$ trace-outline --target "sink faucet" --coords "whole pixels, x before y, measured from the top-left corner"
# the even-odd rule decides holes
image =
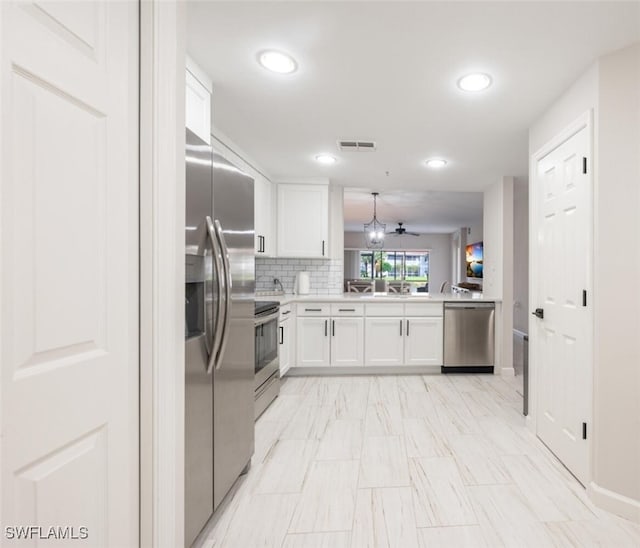
[[[274,278],[273,282],[274,286],[279,286],[279,289],[283,294],[284,292],[283,286],[281,282],[278,278]]]

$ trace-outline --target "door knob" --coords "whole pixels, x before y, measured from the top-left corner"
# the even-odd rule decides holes
[[[537,318],[542,319],[544,318],[544,310],[541,308],[536,308],[534,312],[532,312],[532,315],[536,316]]]

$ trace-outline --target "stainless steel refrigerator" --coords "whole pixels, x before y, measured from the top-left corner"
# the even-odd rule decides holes
[[[186,142],[186,243],[185,404],[185,546],[190,546],[240,474],[249,466],[254,447],[254,310],[255,282],[254,259],[254,208],[253,179],[220,156],[212,152],[212,148],[187,129]]]

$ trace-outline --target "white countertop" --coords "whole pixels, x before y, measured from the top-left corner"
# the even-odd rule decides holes
[[[291,294],[269,295],[262,295],[256,296],[256,300],[261,301],[277,301],[281,304],[286,304],[294,302],[334,302],[338,303],[343,302],[357,302],[361,303],[374,302],[449,302],[453,301],[460,302],[501,302],[501,299],[490,298],[486,298],[480,293],[470,294],[460,293],[428,294],[392,295],[387,294],[373,295],[369,294],[345,293],[340,295],[301,295]]]

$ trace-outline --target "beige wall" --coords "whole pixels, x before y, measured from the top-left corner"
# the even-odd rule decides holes
[[[504,372],[513,374],[513,344],[512,340],[513,318],[513,198],[514,177],[505,177],[485,190],[483,206],[483,263],[483,292],[486,298],[494,298],[502,301],[496,322],[498,353],[496,363]]]
[[[513,229],[513,296],[514,300],[513,313],[513,328],[528,334],[529,309],[528,292],[529,277],[528,244],[529,233],[528,228],[529,219],[528,210],[529,201],[528,196],[528,178],[516,178],[514,182]]]
[[[590,495],[603,508],[640,522],[640,347],[637,342],[640,332],[640,259],[635,249],[640,232],[638,211],[640,206],[640,43],[602,58],[568,89],[530,129],[529,151],[531,155],[583,113],[593,110],[594,223],[593,288],[594,332],[593,421],[591,444],[592,453]],[[535,283],[535,264],[531,264],[532,288]]]
[[[638,45],[609,55],[600,60],[598,124],[599,128],[599,153],[597,157],[595,192],[594,290],[595,332],[594,410],[595,414],[594,481],[599,486],[637,501],[640,519],[640,348],[637,343],[640,333],[640,260],[637,249],[640,230],[640,49]]]

